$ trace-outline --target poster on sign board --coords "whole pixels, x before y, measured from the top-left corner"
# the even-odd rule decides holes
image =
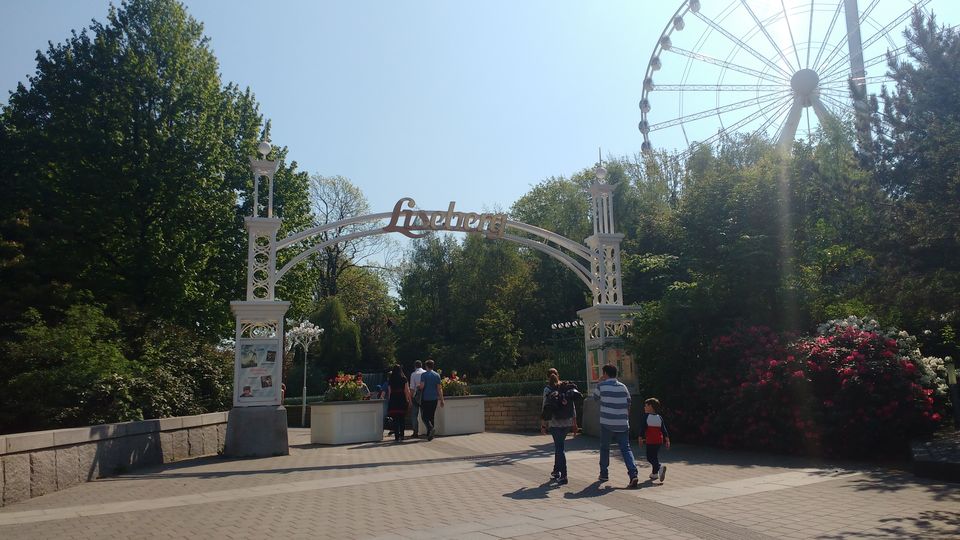
[[[281,376],[281,357],[279,353],[279,343],[272,339],[243,339],[238,344],[236,368],[237,372],[234,405],[243,406],[280,404],[279,383]]]

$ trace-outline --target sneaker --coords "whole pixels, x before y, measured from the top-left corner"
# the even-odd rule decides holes
[[[662,483],[664,480],[666,472],[666,468],[668,468],[664,465],[661,465],[658,474],[659,481]]]
[[[428,429],[427,433],[427,437],[428,441],[432,441],[434,436],[433,433],[433,429]]]
[[[639,480],[638,477],[635,477],[631,478],[627,487],[627,488],[632,489],[633,489],[637,488],[639,484]]]
[[[550,475],[551,479],[553,479],[555,480],[560,478],[560,473],[557,471],[553,471]]]
[[[658,478],[658,474],[656,473],[650,473],[652,474],[648,475],[648,478],[652,480],[656,480]]]
[[[609,480],[609,479],[608,475],[604,474],[600,474],[598,477],[598,481],[604,482]]]
[[[565,476],[561,476],[557,478],[557,483],[560,485],[564,485],[568,484],[568,478]]]

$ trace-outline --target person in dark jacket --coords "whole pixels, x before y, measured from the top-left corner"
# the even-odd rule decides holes
[[[404,440],[405,430],[404,425],[406,413],[410,406],[412,400],[407,379],[402,370],[401,365],[395,364],[388,380],[389,384],[387,392],[388,413],[394,422],[393,431],[396,443]]]

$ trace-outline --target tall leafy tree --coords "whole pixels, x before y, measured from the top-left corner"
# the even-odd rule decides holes
[[[352,223],[338,226],[318,234],[311,240],[311,244],[332,242],[311,258],[310,264],[315,268],[316,277],[313,296],[318,300],[339,294],[340,277],[346,272],[361,265],[372,256],[383,255],[389,257],[392,244],[387,237],[379,235],[336,241],[338,238],[379,228],[376,223]],[[348,179],[341,176],[326,177],[321,175],[313,175],[310,179],[310,196],[314,226],[327,225],[351,218],[357,218],[371,213],[368,201],[362,191]]]
[[[73,290],[90,290],[121,322],[128,333],[140,334],[157,318],[192,328],[209,337],[221,336],[230,321],[227,300],[242,297],[245,245],[242,220],[252,178],[245,158],[253,154],[262,123],[252,93],[221,84],[217,62],[201,27],[175,0],[130,0],[110,10],[106,22],[93,22],[89,28],[37,55],[37,73],[13,92],[3,112],[0,146],[4,177],[12,195],[2,202],[3,216],[19,216],[21,228],[5,228],[4,239],[18,244],[22,258],[16,279],[27,279],[23,291],[48,288],[50,284]],[[48,297],[7,299],[15,304],[53,301]],[[278,185],[297,178],[289,166],[278,177]],[[279,202],[290,210],[295,194]]]
[[[956,203],[960,198],[960,87],[955,76],[960,70],[960,36],[956,29],[937,24],[936,19],[916,13],[907,32],[907,59],[890,59],[889,74],[895,82],[894,88],[881,94],[882,114],[875,114],[873,121],[877,144],[871,149],[876,177],[890,197],[888,216],[893,225],[882,248],[891,255],[885,258],[886,275],[892,277],[883,286],[884,296],[905,308],[903,326],[917,327],[930,318],[955,310],[960,294],[960,208]]]

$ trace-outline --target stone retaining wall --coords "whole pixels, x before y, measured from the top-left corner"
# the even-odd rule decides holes
[[[226,432],[227,412],[200,415],[7,435],[0,435],[0,506],[50,493],[84,482],[121,473],[137,468],[207,455],[214,455],[222,451]]]
[[[540,418],[543,400],[542,396],[516,396],[514,397],[487,397],[485,403],[485,422],[487,431],[509,431],[513,432],[540,431]]]

